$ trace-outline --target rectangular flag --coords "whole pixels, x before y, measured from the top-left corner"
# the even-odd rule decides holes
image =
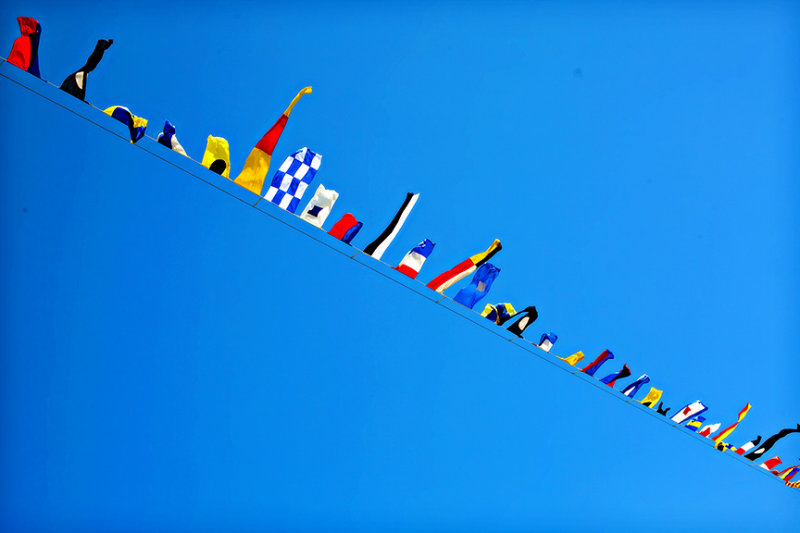
[[[760,435],[756,438],[739,447],[736,452],[739,455],[743,455],[752,449],[760,443],[762,437]]]
[[[763,462],[760,466],[766,470],[770,470],[775,467],[779,464],[781,464],[782,461],[779,456],[775,456]]]
[[[701,427],[703,422],[705,422],[706,418],[702,416],[698,415],[693,418],[687,422],[686,421],[685,427],[690,430],[696,432]]]
[[[395,269],[413,279],[416,278],[425,261],[430,256],[436,244],[426,238],[425,240],[408,252],[400,263]]]
[[[671,419],[675,424],[681,424],[690,418],[705,411],[709,408],[698,400],[686,406],[677,412]]]
[[[644,374],[635,381],[622,390],[622,394],[629,397],[633,398],[641,387],[646,384],[650,382],[650,377],[646,374]]]
[[[391,222],[379,236],[363,250],[365,254],[369,255],[376,259],[380,259],[401,229],[414,206],[419,198],[419,194],[407,193],[405,200]]]
[[[363,226],[362,222],[360,222],[350,213],[345,213],[338,222],[337,221],[328,233],[334,237],[341,240],[346,243],[349,244]]]
[[[327,189],[322,185],[319,185],[313,197],[308,203],[300,216],[300,218],[319,228],[321,228],[331,211],[331,210],[339,195],[335,190]]]
[[[547,333],[543,333],[540,338],[540,341],[538,345],[540,348],[549,353],[552,347],[557,340],[557,335],[552,332]]]
[[[709,424],[703,427],[698,433],[701,436],[705,437],[709,437],[713,433],[717,431],[721,427],[721,423],[716,423],[714,424]]]
[[[640,403],[644,406],[651,408],[655,407],[659,401],[663,393],[663,390],[656,389],[655,387],[651,387],[650,390],[646,396]]]
[[[574,367],[579,362],[584,359],[585,355],[582,351],[579,351],[565,358],[557,357],[569,365]]]
[[[321,164],[322,155],[315,153],[306,147],[304,147],[287,157],[281,166],[273,176],[271,184],[264,197],[268,201],[292,213],[296,213],[299,204],[307,188],[315,176]]]

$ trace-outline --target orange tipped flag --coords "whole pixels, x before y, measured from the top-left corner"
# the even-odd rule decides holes
[[[272,153],[286,125],[292,110],[301,97],[312,92],[312,87],[305,87],[298,93],[278,120],[262,138],[251,151],[240,174],[235,178],[234,182],[243,187],[255,193],[260,195],[266,177],[268,172]]]

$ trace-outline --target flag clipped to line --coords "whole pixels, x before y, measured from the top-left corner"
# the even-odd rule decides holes
[[[696,432],[699,430],[706,418],[700,415],[698,415],[686,422],[685,427],[690,430]]]
[[[435,247],[435,243],[425,238],[422,242],[413,248],[406,254],[401,262],[395,269],[399,272],[413,279],[415,279],[427,258],[429,257]]]
[[[608,375],[600,380],[601,382],[613,387],[617,379],[622,379],[630,376],[631,372],[627,365],[628,364],[623,364],[623,368],[619,371]]]
[[[314,195],[305,208],[300,216],[300,218],[319,228],[321,228],[331,211],[331,210],[339,195],[335,190],[327,189],[322,185],[319,185]]]
[[[716,423],[714,424],[709,424],[700,429],[698,433],[701,436],[705,437],[709,437],[713,433],[717,431],[721,427],[721,423]]]
[[[760,443],[762,437],[759,434],[756,438],[739,447],[736,452],[739,455],[743,455],[749,451]]]
[[[714,439],[715,444],[719,444],[722,440],[726,438],[735,430],[738,425],[745,417],[748,413],[751,407],[751,406],[748,402],[745,407],[739,412],[737,421],[735,423],[721,431]]]
[[[157,137],[157,142],[183,155],[188,157],[184,149],[175,135],[175,128],[169,121],[165,121],[164,127],[162,133],[159,133]]]
[[[380,260],[385,251],[399,232],[417,201],[420,194],[411,193],[407,193],[406,197],[401,206],[390,223],[378,237],[378,238],[364,248],[363,253],[371,256],[376,259]]]
[[[460,290],[454,298],[455,301],[471,309],[473,308],[475,304],[487,295],[494,281],[500,273],[500,269],[489,263],[485,263],[477,269],[469,286]]]
[[[779,464],[781,464],[782,461],[779,456],[775,456],[763,462],[760,466],[766,470],[770,470],[775,467]]]
[[[128,126],[130,134],[130,143],[135,143],[144,136],[148,120],[134,115],[133,115],[129,109],[123,106],[112,106],[104,110],[104,113]]]
[[[113,40],[100,39],[97,42],[94,50],[82,67],[75,72],[69,75],[62,83],[59,88],[81,100],[85,101],[86,87],[89,72],[93,71],[97,66],[103,57],[105,51],[113,44]]]
[[[321,164],[322,155],[315,153],[306,147],[304,147],[286,158],[282,165],[273,176],[271,184],[264,197],[268,201],[292,213],[296,213],[299,203],[307,188],[315,176]]]
[[[800,424],[798,424],[796,428],[787,428],[780,431],[777,434],[773,435],[764,441],[764,443],[755,450],[745,455],[745,458],[750,459],[751,461],[759,458],[768,451],[780,440],[791,434],[800,432]]]
[[[583,360],[585,356],[582,351],[579,351],[565,358],[557,357],[568,364],[573,367],[579,362]]]
[[[599,367],[607,361],[614,358],[614,354],[609,350],[606,349],[591,363],[584,367],[581,371],[593,377]]]
[[[303,96],[312,92],[312,87],[305,87],[298,93],[278,120],[261,139],[251,151],[240,174],[235,178],[234,182],[256,194],[260,195],[269,169],[271,157],[275,147],[287,123],[293,108]]]
[[[230,172],[230,160],[229,145],[227,140],[221,137],[216,137],[209,135],[207,141],[207,145],[202,160],[201,164],[210,170],[226,178],[229,178]]]
[[[650,378],[647,374],[643,374],[636,380],[623,389],[622,394],[631,398],[633,398],[642,386],[650,382]]]
[[[728,443],[724,442],[720,442],[715,444],[715,448],[720,451],[724,453],[729,450],[731,450],[735,451],[736,449],[735,447]]]
[[[550,332],[548,333],[543,333],[540,338],[538,346],[545,351],[549,353],[552,347],[555,343],[559,337],[554,333]]]
[[[787,468],[779,473],[778,475],[781,480],[791,481],[794,476],[800,471],[800,465],[795,465]]]
[[[437,276],[425,286],[437,292],[442,293],[448,288],[468,275],[473,272],[480,266],[487,262],[497,253],[502,250],[502,245],[499,239],[495,239],[488,249],[485,251],[470,257],[449,270],[442,273]]]
[[[500,303],[495,305],[490,304],[486,304],[481,315],[482,316],[492,321],[498,325],[502,325],[516,314],[516,311],[511,303]]]
[[[662,400],[662,402],[659,402],[658,406],[656,407],[657,413],[662,415],[666,417],[671,408],[667,407],[668,408],[663,408],[664,405]]]
[[[800,488],[800,481],[794,482],[788,482],[788,480],[785,484],[789,487],[792,488]]]
[[[20,68],[40,78],[38,55],[39,43],[42,29],[37,20],[27,17],[18,17],[17,20],[20,28],[21,36],[16,39],[12,45],[12,49],[7,58],[7,62]]]
[[[675,424],[681,424],[688,419],[706,411],[708,407],[698,400],[686,406],[677,412],[671,419]]]
[[[521,338],[523,332],[534,322],[538,319],[538,313],[535,306],[529,306],[513,316],[520,317],[506,329]]]
[[[663,393],[663,390],[656,389],[655,387],[651,387],[650,390],[643,400],[642,399],[640,403],[644,406],[648,407],[652,409],[660,399]]]
[[[340,220],[336,222],[329,232],[329,234],[336,238],[341,240],[346,243],[349,244],[363,226],[351,213],[346,213]]]

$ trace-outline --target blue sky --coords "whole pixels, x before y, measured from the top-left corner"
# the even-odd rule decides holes
[[[557,369],[216,189],[0,77],[4,170],[0,232],[3,252],[0,516],[5,530],[522,530],[611,530],[633,524],[659,531],[703,528],[791,530],[798,494]],[[99,37],[116,41],[88,82],[87,99],[99,108],[122,104],[148,120],[152,138],[169,118],[188,154],[199,161],[209,133],[229,139],[235,175],[252,147],[302,86],[315,87],[295,109],[274,154],[273,171],[286,155],[306,145],[324,156],[316,181],[341,193],[326,228],[348,211],[365,223],[353,244],[361,249],[379,234],[409,191],[422,195],[406,225],[382,259],[392,265],[424,237],[438,244],[418,277],[424,282],[500,237],[505,249],[491,261],[502,270],[486,301],[538,306],[540,317],[526,336],[556,331],[555,355],[613,350],[617,358],[597,373],[604,375],[627,363],[635,377],[647,372],[673,410],[698,398],[709,404],[708,421],[729,425],[747,401],[754,407],[730,439],[735,444],[797,424],[798,251],[798,10],[791,3],[622,3],[594,6],[583,3],[361,4],[143,3],[132,6],[10,1],[3,6],[0,40],[10,50],[19,14],[42,23],[41,76],[57,85],[84,62]],[[794,435],[772,449],[787,465],[799,462],[800,436]],[[191,162],[168,152],[163,156],[222,188],[233,189]],[[91,116],[85,105],[57,93],[52,98]]]

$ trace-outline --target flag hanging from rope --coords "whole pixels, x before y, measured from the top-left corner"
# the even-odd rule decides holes
[[[128,126],[130,137],[130,142],[135,143],[144,136],[148,121],[144,118],[138,117],[132,114],[129,109],[123,106],[112,106],[104,110],[104,113]]]
[[[764,441],[764,443],[755,450],[745,455],[745,458],[750,459],[751,461],[759,458],[768,451],[780,440],[791,434],[800,432],[800,424],[798,424],[796,428],[787,428],[780,431],[777,434],[773,435]]]
[[[469,286],[460,290],[454,298],[455,301],[471,309],[473,308],[476,303],[487,295],[494,281],[500,273],[500,269],[489,263],[485,263],[477,269]]]
[[[652,409],[660,399],[663,393],[663,390],[660,390],[654,387],[651,387],[650,390],[643,400],[641,400],[641,404]]]
[[[778,475],[781,480],[791,481],[794,476],[800,471],[800,465],[795,465],[787,468],[779,473]]]
[[[622,379],[632,375],[630,370],[625,363],[620,371],[608,375],[600,380],[601,382],[613,387],[617,379]]]
[[[405,200],[390,223],[378,237],[363,250],[365,254],[369,255],[376,259],[380,259],[388,247],[399,232],[417,201],[420,194],[407,193]]]
[[[480,266],[487,262],[497,253],[502,249],[501,241],[496,238],[486,251],[474,255],[460,263],[454,267],[438,275],[425,286],[437,292],[442,293],[448,288],[468,275],[473,272]]]
[[[202,160],[201,164],[210,170],[226,178],[229,178],[230,172],[230,161],[229,146],[227,140],[221,137],[216,137],[209,135],[207,141],[207,145]]]
[[[700,415],[698,415],[686,422],[685,427],[692,431],[697,432],[702,425],[706,418]]]
[[[666,417],[671,408],[670,407],[664,408],[662,407],[664,406],[663,401],[659,403],[657,407],[656,406],[657,413],[662,415]]]
[[[113,40],[100,39],[97,42],[94,50],[82,67],[75,72],[69,75],[61,84],[60,89],[80,99],[85,101],[86,87],[89,72],[93,71],[97,66],[103,57],[105,51],[113,44]]]
[[[305,208],[300,216],[304,220],[319,228],[322,227],[339,195],[335,190],[327,189],[322,185],[319,185],[314,195]]]
[[[559,337],[554,333],[550,332],[548,333],[543,333],[540,338],[538,346],[545,351],[549,353],[552,347],[555,343]]]
[[[573,367],[579,362],[583,360],[585,356],[582,351],[579,351],[565,358],[557,357],[568,364]]]
[[[341,240],[346,243],[349,244],[363,226],[351,213],[347,213],[340,218],[340,220],[336,222],[329,232],[329,234],[336,238]]]
[[[287,108],[277,121],[261,139],[251,151],[240,174],[235,178],[234,182],[256,194],[260,194],[269,169],[271,157],[275,147],[287,123],[293,108],[303,96],[312,92],[312,87],[305,87],[296,95]]]
[[[506,329],[512,333],[520,337],[521,337],[523,332],[538,318],[538,313],[535,306],[529,306],[513,316],[520,317]]]
[[[614,358],[614,354],[609,350],[606,349],[591,363],[583,368],[581,371],[593,377],[599,367],[607,361]]]
[[[157,142],[183,155],[188,157],[184,149],[179,142],[175,134],[175,128],[169,121],[165,121],[163,131],[157,137]]]
[[[481,314],[481,316],[485,317],[498,325],[502,325],[516,314],[516,311],[511,303],[500,303],[495,305],[487,304]]]
[[[698,400],[686,406],[677,412],[671,419],[671,420],[677,424],[681,424],[691,417],[706,411],[708,407]]]
[[[285,158],[286,159],[273,176],[271,184],[264,197],[268,201],[292,213],[296,213],[299,203],[307,188],[315,176],[321,164],[322,155],[316,153],[305,147]]]
[[[7,58],[8,62],[40,78],[38,55],[39,43],[42,29],[37,20],[27,17],[18,17],[17,20],[20,28],[21,36],[15,39],[12,49]]]
[[[709,424],[700,429],[698,433],[699,435],[704,437],[708,437],[715,432],[721,427],[721,423],[717,423],[713,424]]]
[[[642,386],[650,382],[650,378],[647,374],[643,374],[635,381],[623,389],[622,394],[631,398],[633,398]]]
[[[723,430],[714,438],[715,444],[719,444],[722,440],[726,438],[735,430],[738,425],[745,417],[748,413],[751,407],[751,406],[748,402],[745,407],[739,412],[737,421],[733,424]]]
[[[760,443],[762,437],[759,434],[756,438],[739,447],[736,452],[739,455],[743,455],[749,451]]]
[[[399,265],[395,268],[397,271],[406,275],[413,279],[416,278],[425,261],[430,256],[436,244],[427,239],[423,241],[407,253]]]
[[[773,457],[763,462],[760,466],[766,470],[770,470],[775,467],[779,464],[781,464],[782,461],[780,457],[776,455],[776,456]]]

